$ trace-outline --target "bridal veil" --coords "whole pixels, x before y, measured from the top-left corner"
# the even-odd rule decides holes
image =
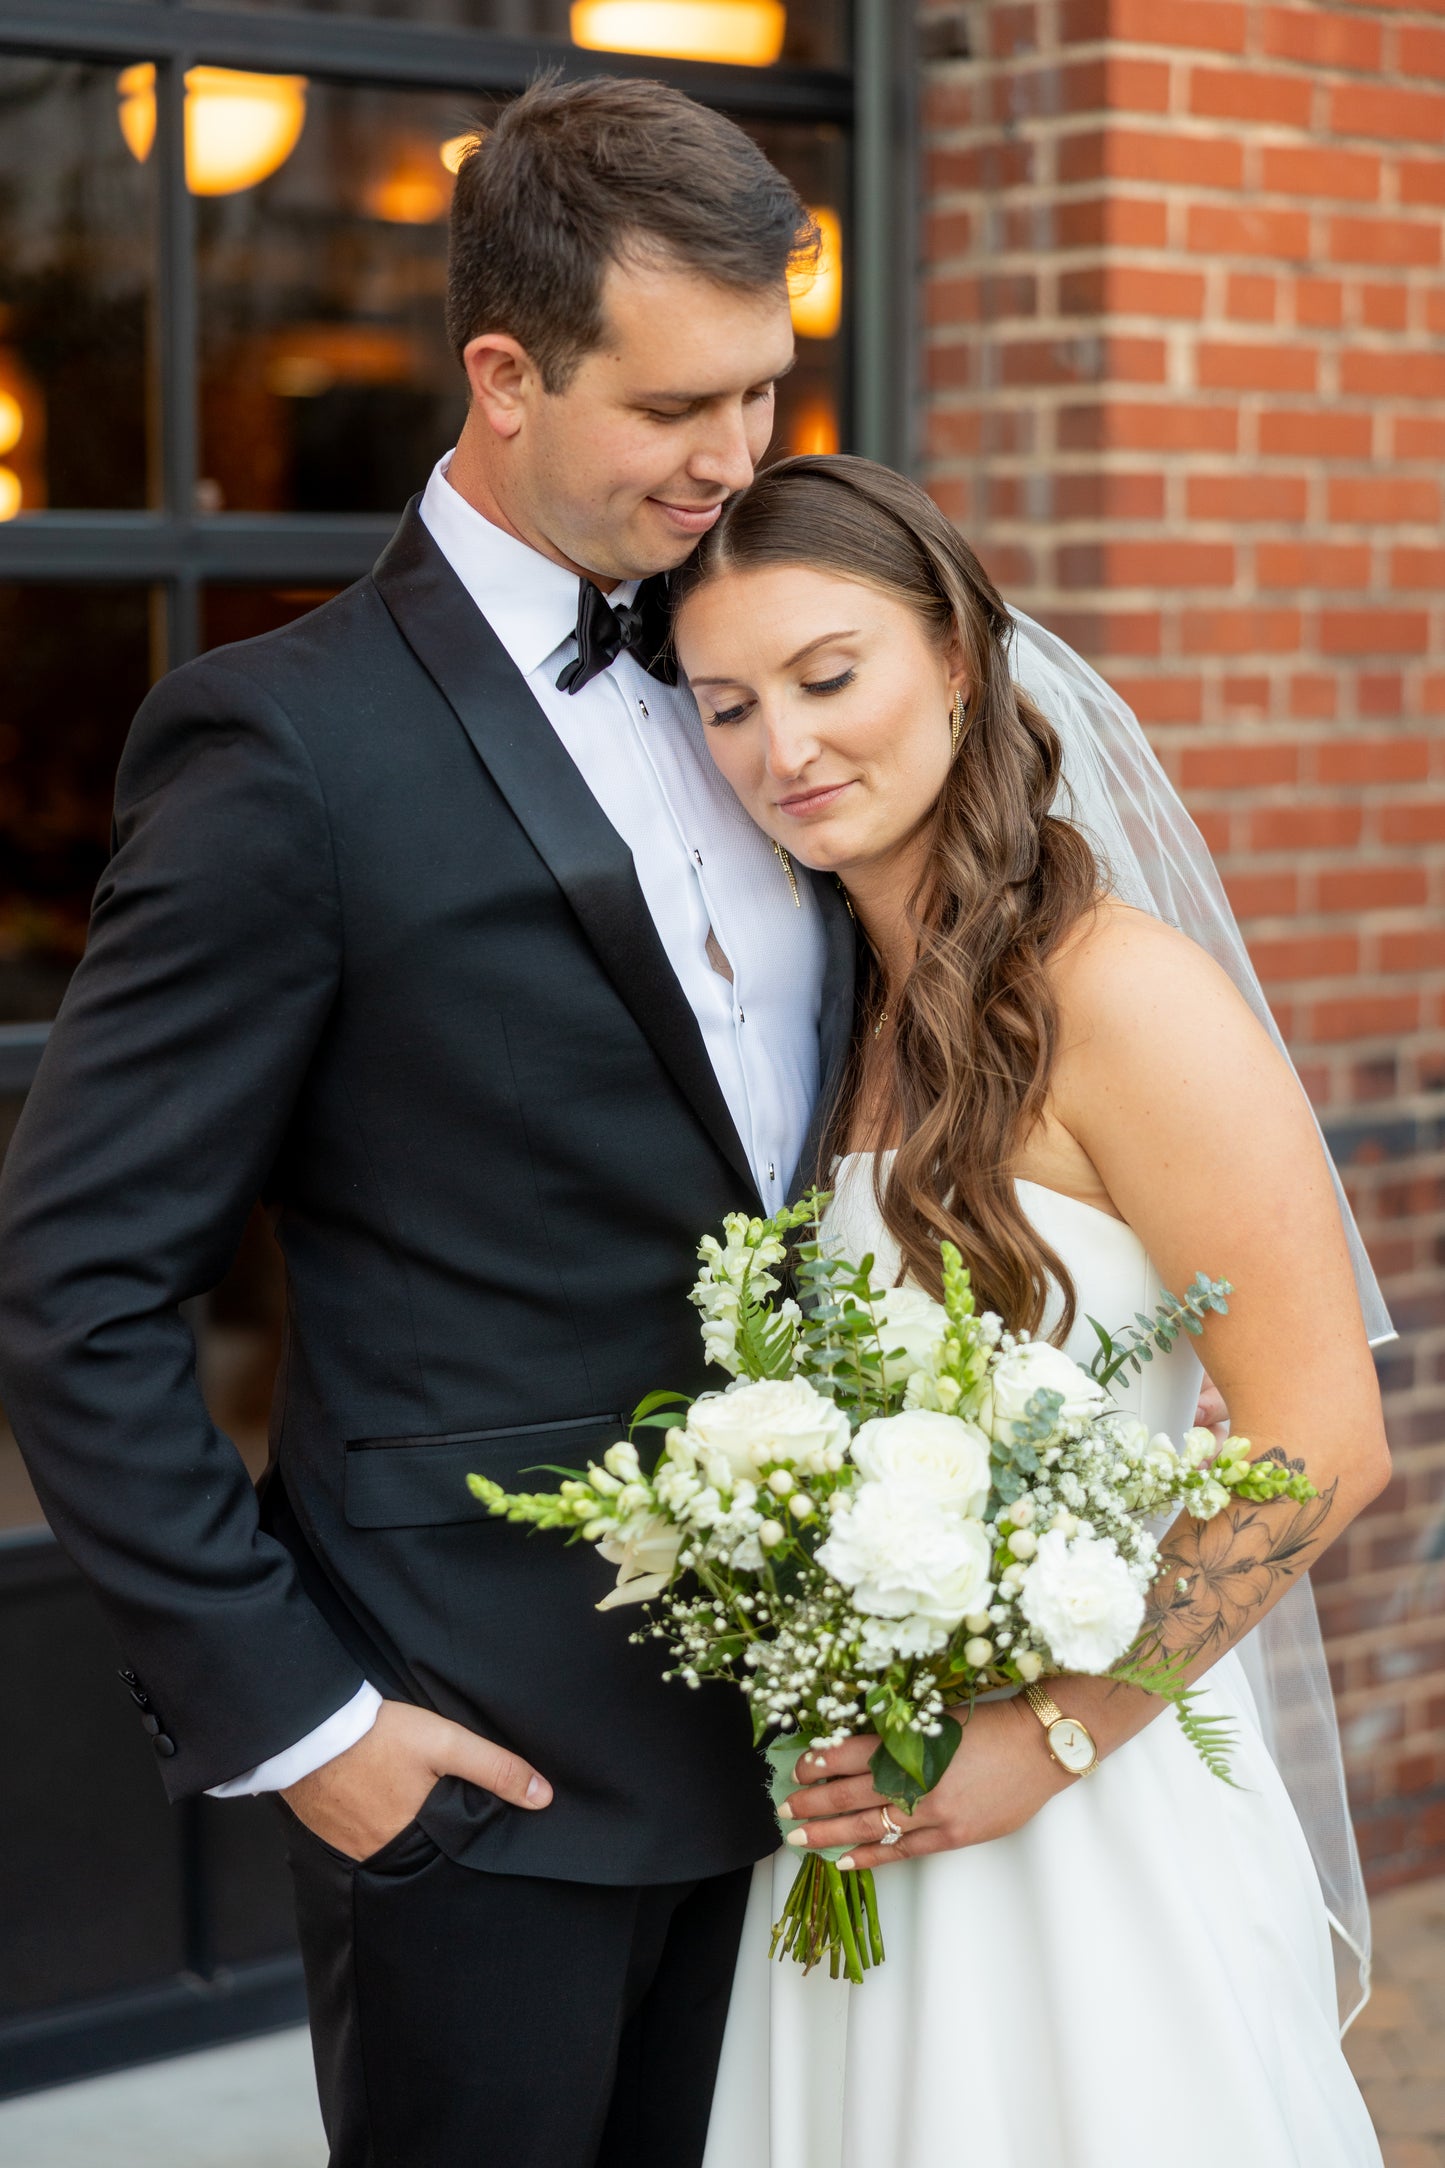
[[[1054,724],[1062,740],[1067,812],[1093,843],[1118,898],[1175,926],[1206,950],[1228,973],[1288,1063],[1289,1058],[1205,843],[1158,761],[1131,709],[1069,647],[1021,612],[1013,611],[1012,675]],[[1238,1646],[1267,1744],[1293,1801],[1311,1849],[1334,1935],[1343,2022],[1347,2027],[1369,1996],[1370,1926],[1362,1873],[1348,1810],[1338,1727],[1311,1585],[1305,1576]],[[1393,1328],[1339,1176],[1330,1161],[1369,1341],[1376,1346],[1394,1337]]]

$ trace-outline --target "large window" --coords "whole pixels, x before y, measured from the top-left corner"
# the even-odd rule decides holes
[[[794,296],[800,363],[782,387],[774,451],[855,448],[894,458],[903,400],[888,342],[909,312],[904,190],[889,194],[903,17],[893,0],[232,0],[0,0],[0,734],[0,1149],[78,955],[108,839],[114,769],[132,712],[153,678],[203,649],[284,622],[364,572],[460,423],[463,388],[442,330],[447,215],[458,142],[541,67],[660,75],[736,116],[791,179],[825,226],[825,265],[811,289]],[[232,1336],[215,1388],[237,1430],[259,1445],[265,1398],[246,1378],[245,1332],[261,1370],[270,1359],[264,1244],[243,1254],[240,1284],[211,1305]],[[35,1512],[0,1434],[0,1529]]]

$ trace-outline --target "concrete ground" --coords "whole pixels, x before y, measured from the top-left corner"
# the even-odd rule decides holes
[[[288,2032],[62,2087],[0,2105],[0,2161],[8,2168],[326,2168],[326,2148],[316,2107],[308,2041],[304,2031]],[[1374,1903],[1376,1958],[1374,1995],[1347,2037],[1347,2051],[1380,2133],[1386,2168],[1445,2168],[1445,1878],[1389,1892]]]
[[[0,2161],[8,2168],[326,2168],[327,2150],[317,2109],[308,2035],[302,2028],[67,2085],[0,2104]]]
[[[1373,1996],[1347,2036],[1346,2049],[1380,2135],[1386,2168],[1445,2168],[1445,1878],[1403,1887],[1376,1898],[1372,1905],[1376,1952]]]

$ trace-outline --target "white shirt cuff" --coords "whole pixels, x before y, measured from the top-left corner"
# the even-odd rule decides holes
[[[369,1682],[363,1684],[350,1701],[299,1741],[244,1774],[208,1789],[208,1797],[233,1798],[286,1789],[353,1746],[371,1730],[384,1698]]]

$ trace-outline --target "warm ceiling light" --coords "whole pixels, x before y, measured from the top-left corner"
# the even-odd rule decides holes
[[[842,307],[842,235],[838,215],[828,208],[814,208],[811,213],[819,229],[822,242],[815,269],[803,269],[789,277],[789,288],[793,326],[799,337],[829,339],[838,333]]]
[[[23,492],[19,477],[10,469],[0,465],[0,522],[12,520],[22,509]]]
[[[24,414],[19,400],[11,393],[0,388],[0,456],[7,454],[18,444],[24,432]]]
[[[832,399],[824,395],[807,400],[797,413],[787,433],[789,449],[797,455],[824,456],[836,454],[841,449],[837,411]]]
[[[278,170],[295,148],[305,123],[307,78],[259,74],[202,66],[186,72],[186,180],[192,194],[223,195],[251,188]],[[155,69],[153,63],[137,63],[119,76],[120,126],[127,145],[137,160],[145,163],[153,145],[156,126]]]
[[[460,170],[461,164],[480,139],[475,133],[466,133],[449,138],[440,146],[439,153],[441,162],[448,172],[455,176]]]
[[[447,183],[432,166],[402,165],[372,186],[366,197],[366,207],[372,215],[387,222],[407,224],[427,224],[439,218],[447,211],[450,193]]]
[[[573,44],[590,49],[632,52],[756,66],[772,65],[781,54],[787,14],[781,0],[572,0],[570,19]]]

